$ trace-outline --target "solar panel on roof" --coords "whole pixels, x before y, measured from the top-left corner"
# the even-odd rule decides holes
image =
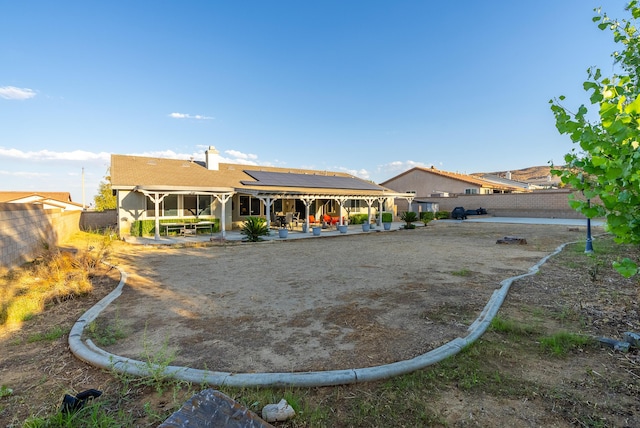
[[[256,180],[255,182],[249,181],[242,181],[242,184],[257,186],[295,187],[312,188],[329,188],[359,190],[381,190],[381,187],[375,184],[352,177],[311,174],[286,173],[246,170],[244,172]]]

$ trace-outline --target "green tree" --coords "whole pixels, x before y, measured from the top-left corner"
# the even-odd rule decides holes
[[[109,209],[116,209],[117,205],[116,197],[117,196],[113,195],[109,173],[107,173],[104,180],[100,182],[98,190],[98,194],[94,196],[95,209],[98,211],[103,211]]]
[[[589,68],[587,80],[583,84],[584,90],[589,93],[592,113],[583,104],[574,113],[563,106],[564,96],[550,101],[558,131],[562,134],[567,134],[579,148],[574,147],[564,158],[566,166],[551,170],[567,185],[578,191],[585,198],[570,197],[570,205],[589,218],[605,216],[607,230],[615,236],[618,243],[640,244],[640,99],[639,94],[640,72],[640,36],[635,24],[640,16],[640,9],[635,0],[628,3],[625,10],[631,14],[629,18],[618,20],[612,19],[598,9],[593,19],[600,29],[610,31],[621,50],[612,53],[615,68],[610,77],[603,76],[599,68]],[[628,277],[635,275],[638,271],[637,262],[626,258],[613,264],[622,275]]]

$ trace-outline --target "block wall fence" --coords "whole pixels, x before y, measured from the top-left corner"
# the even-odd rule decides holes
[[[463,195],[447,197],[431,197],[417,198],[418,200],[431,202],[439,204],[439,211],[450,211],[459,206],[469,209],[485,208],[489,214],[498,217],[523,217],[546,218],[584,218],[584,216],[571,208],[568,202],[568,198],[572,191],[568,190],[546,190],[527,193],[494,194],[484,195]],[[408,210],[408,204],[406,200],[396,199],[398,214]],[[417,211],[415,202],[412,206],[412,210]]]
[[[81,211],[63,211],[59,209],[45,209],[41,206],[29,204],[0,203],[0,266],[7,267],[12,267],[34,259],[46,246],[53,246],[61,244],[67,237],[80,230]]]

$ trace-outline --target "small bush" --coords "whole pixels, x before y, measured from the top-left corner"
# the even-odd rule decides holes
[[[155,219],[148,219],[146,220],[137,220],[131,223],[130,236],[139,237],[155,235]],[[197,223],[203,221],[213,222],[213,232],[218,232],[220,229],[220,220],[212,218],[188,218],[186,219],[172,219],[160,220],[160,224],[173,223],[179,222],[180,223]],[[202,229],[199,233],[208,233],[207,229]]]
[[[351,216],[350,215],[349,222],[351,224],[362,224],[367,222],[368,220],[368,214],[355,214]]]
[[[450,217],[450,212],[446,211],[438,211],[437,213],[436,211],[435,218],[438,219],[449,219]]]
[[[421,212],[420,215],[420,221],[422,221],[423,222],[425,226],[435,218],[435,214],[434,213],[430,211],[425,211],[427,212]]]
[[[406,223],[405,228],[406,229],[412,229],[416,226],[411,224],[418,220],[418,216],[416,212],[411,211],[407,211],[403,213],[402,213],[400,219]]]
[[[266,225],[266,220],[263,218],[250,216],[244,223],[240,233],[246,236],[246,240],[250,242],[255,242],[263,240],[261,237],[269,234],[269,230]]]
[[[382,215],[382,222],[385,223],[391,223],[393,220],[393,216],[392,214],[387,212],[383,212]]]

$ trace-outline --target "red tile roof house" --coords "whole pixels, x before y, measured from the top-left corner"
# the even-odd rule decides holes
[[[518,182],[496,182],[469,175],[444,171],[436,168],[415,167],[381,183],[381,185],[399,192],[406,192],[414,194],[417,205],[428,203],[430,197],[436,197],[460,195],[487,195],[497,193],[515,193],[530,192]],[[411,202],[406,207],[403,201],[398,201],[398,211],[411,210]]]
[[[265,218],[269,227],[275,212],[299,212],[300,221],[307,227],[303,230],[309,231],[310,217],[320,218],[325,214],[339,217],[341,221],[350,214],[366,212],[371,219],[376,210],[392,211],[395,198],[414,198],[413,194],[397,192],[346,173],[221,163],[219,154],[214,147],[210,147],[205,153],[205,162],[121,155],[112,154],[110,171],[112,188],[117,197],[118,221],[118,232],[121,237],[128,234],[132,223],[139,220],[155,220],[155,239],[160,239],[161,220],[191,220],[204,217],[216,219],[219,223],[223,238],[226,231],[240,227],[249,216],[257,216]]]

